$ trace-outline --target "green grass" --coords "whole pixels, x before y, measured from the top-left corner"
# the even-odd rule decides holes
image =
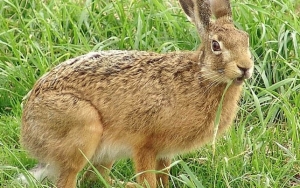
[[[19,172],[24,172],[36,163],[19,145],[19,131],[21,111],[21,100],[32,87],[35,81],[52,67],[65,60],[94,50],[123,49],[134,49],[161,52],[181,50],[195,50],[200,42],[194,26],[189,23],[175,0],[160,1],[156,0],[111,0],[56,0],[50,1],[28,0],[1,0],[0,6],[0,187],[23,187],[13,180]],[[217,142],[214,156],[212,146],[208,145],[197,151],[175,158],[171,172],[171,187],[263,187],[281,188],[290,187],[300,187],[300,50],[299,44],[300,38],[300,0],[271,1],[267,0],[250,0],[238,1],[232,1],[234,19],[237,27],[247,31],[250,36],[251,49],[255,60],[255,72],[253,78],[247,81],[240,106],[240,110],[231,130]],[[112,178],[131,182],[134,176],[131,160],[124,160],[116,163],[112,171]],[[92,183],[87,183],[80,182],[81,187],[93,187]],[[38,182],[32,181],[31,187],[43,187]],[[98,186],[104,186],[103,182],[99,181]]]

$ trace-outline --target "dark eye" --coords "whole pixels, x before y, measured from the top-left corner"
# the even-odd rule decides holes
[[[217,41],[213,40],[212,41],[212,50],[215,51],[221,51],[221,49],[220,45]]]

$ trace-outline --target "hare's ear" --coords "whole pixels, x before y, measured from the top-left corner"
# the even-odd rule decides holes
[[[228,20],[232,21],[232,14],[231,9],[230,0],[210,0],[211,9],[213,14],[216,18],[217,19],[221,17],[226,16],[228,17]]]
[[[210,23],[211,13],[210,5],[208,0],[179,0],[180,3],[184,11],[191,21],[195,24],[197,28],[200,34],[202,38],[204,34],[206,34],[209,28]]]

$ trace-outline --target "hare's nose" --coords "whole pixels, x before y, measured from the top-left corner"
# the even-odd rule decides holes
[[[250,68],[248,68],[240,66],[237,65],[237,66],[241,72],[242,73],[242,77],[246,78],[246,79],[251,77],[252,72]]]
[[[248,69],[249,68],[242,67],[237,65],[237,66],[242,72],[246,72]]]

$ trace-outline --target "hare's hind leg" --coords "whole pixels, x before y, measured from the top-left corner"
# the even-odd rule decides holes
[[[114,162],[112,160],[111,162],[99,163],[97,162],[96,164],[94,161],[93,165],[98,171],[101,175],[105,181],[111,184],[112,184],[112,181],[109,175],[109,174]],[[83,179],[85,180],[89,180],[94,181],[98,179],[95,173],[93,172],[92,167],[89,167],[85,174],[84,175]]]
[[[45,180],[49,180],[53,182],[56,180],[57,169],[55,167],[48,164],[42,163],[38,163],[36,166],[28,171],[31,176],[36,180],[40,182],[44,181]],[[29,178],[27,173],[27,175],[23,174],[19,174],[18,178],[17,176],[17,181],[22,182],[20,183],[28,185],[31,180],[27,179]]]
[[[57,169],[57,181],[56,186],[59,188],[75,188],[76,186],[77,173],[83,169],[86,164],[93,156],[98,146],[102,136],[103,130],[100,115],[96,108],[88,101],[82,100],[71,94],[52,93],[44,93],[40,96],[30,101],[26,107],[23,118],[22,127],[22,140],[25,147],[37,158],[42,162],[49,164]]]
[[[73,124],[68,126],[73,126],[66,135],[60,144],[63,150],[58,154],[61,161],[59,165],[60,169],[60,173],[57,184],[57,187],[62,188],[71,188],[76,187],[76,181],[78,172],[82,170],[87,163],[87,160],[90,160],[93,156],[96,150],[102,136],[103,129],[102,125],[100,121],[100,116],[98,112],[89,102],[83,101],[76,101],[77,105],[71,107],[74,109],[70,109],[72,116],[73,120],[69,121]]]

